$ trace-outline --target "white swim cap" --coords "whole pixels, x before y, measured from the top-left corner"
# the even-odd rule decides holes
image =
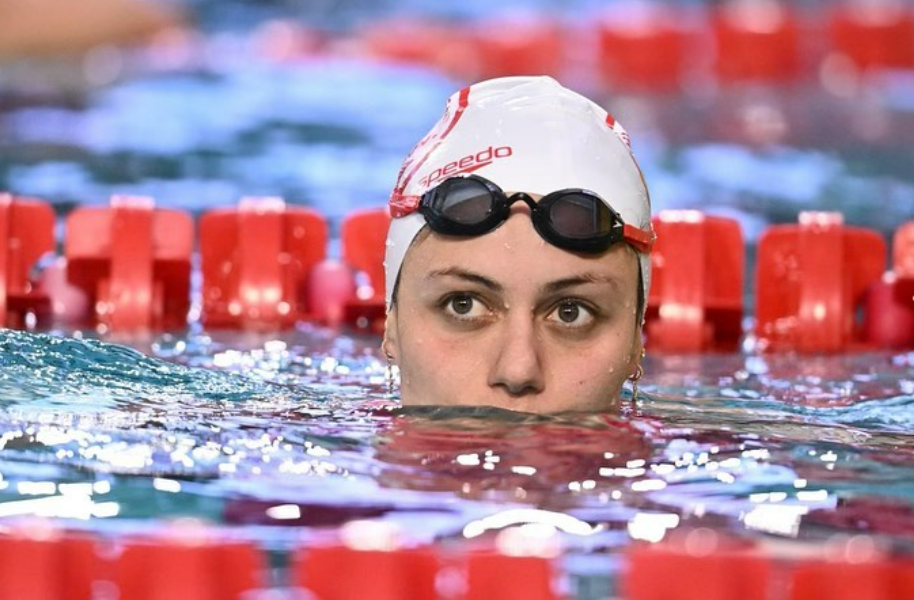
[[[411,152],[404,162],[390,198],[391,223],[388,232],[385,265],[387,308],[391,307],[396,283],[408,248],[427,221],[417,210],[421,195],[447,178],[472,173],[492,181],[505,191],[544,195],[561,189],[582,188],[596,193],[630,225],[642,230],[646,238],[653,240],[649,194],[641,172],[632,154],[627,133],[615,119],[591,100],[563,87],[550,77],[506,77],[477,83],[449,97],[444,115]],[[645,305],[650,285],[650,256],[639,252]]]

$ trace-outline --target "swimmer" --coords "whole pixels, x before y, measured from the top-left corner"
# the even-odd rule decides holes
[[[609,411],[617,408],[624,381],[641,378],[642,328],[650,280],[650,250],[654,239],[648,191],[623,128],[599,106],[547,77],[509,77],[478,83],[451,96],[443,117],[405,159],[390,199],[391,220],[385,261],[387,318],[382,350],[399,369],[403,405],[490,406],[522,412]]]

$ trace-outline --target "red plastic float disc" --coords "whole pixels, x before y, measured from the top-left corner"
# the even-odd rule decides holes
[[[898,560],[893,563],[892,588],[896,595],[895,597],[904,598],[914,598],[914,559],[909,557],[905,560]]]
[[[559,596],[554,587],[554,568],[552,562],[545,558],[534,556],[510,556],[493,552],[471,553],[467,560],[467,589],[466,600],[488,600],[493,597],[502,600],[558,600]]]
[[[477,79],[480,57],[471,35],[461,27],[454,24],[429,20],[400,18],[373,23],[359,34],[359,42],[364,53],[377,59],[440,69],[453,76],[463,79]]]
[[[646,331],[650,349],[670,352],[731,351],[737,349],[740,340],[743,304],[744,250],[742,235],[738,222],[727,218],[707,216],[697,211],[662,211],[652,222],[658,237],[651,254],[652,268],[652,285],[648,303]]]
[[[488,20],[473,31],[480,58],[480,79],[517,75],[549,75],[555,77],[561,77],[565,65],[563,32],[559,24],[554,20],[525,16],[515,18],[505,17]]]
[[[208,327],[226,327],[262,329],[287,327],[309,316],[309,308],[306,304],[308,279],[311,269],[325,258],[328,233],[326,221],[317,211],[302,207],[293,207],[276,198],[251,198],[242,200],[237,208],[217,209],[208,212],[200,218],[200,247],[203,284],[203,302],[202,321]]]
[[[867,298],[864,325],[864,336],[867,341],[883,348],[896,349],[914,348],[914,220],[901,226],[895,233],[893,247],[893,271],[885,274],[882,280],[873,286]]]
[[[293,568],[295,585],[306,589],[322,600],[438,600],[435,583],[439,567],[438,555],[431,548],[402,549],[386,551],[374,550],[358,550],[343,546],[324,546],[303,549],[296,555]]]
[[[667,542],[651,545],[635,545],[627,551],[625,568],[622,574],[623,597],[627,600],[753,600],[765,600],[771,597],[769,593],[772,577],[772,567],[769,559],[737,541],[721,538],[711,530],[697,530],[682,536],[684,541],[671,543]]]
[[[882,280],[874,284],[867,293],[864,315],[863,336],[865,341],[880,348],[891,349],[905,349],[914,347],[914,280],[898,280],[893,273],[887,273]]]
[[[30,271],[42,256],[54,251],[54,212],[48,204],[37,200],[16,197],[0,192],[0,326],[23,327],[25,315],[30,312],[45,318],[50,312],[50,301],[46,294],[36,288],[30,277]]]
[[[129,543],[118,560],[115,581],[121,598],[136,600],[222,600],[239,598],[247,591],[264,587],[264,570],[263,557],[257,549],[249,544],[238,542],[225,543],[157,538],[150,540],[136,540]]]
[[[716,73],[723,82],[744,81],[786,82],[794,79],[799,71],[799,45],[800,35],[796,17],[787,5],[777,2],[736,2],[725,3],[714,12],[713,27],[716,46]]]
[[[845,3],[832,11],[830,21],[830,34],[834,49],[849,58],[857,68],[862,70],[885,69],[914,69],[914,11],[908,3],[898,0],[858,0]]]
[[[357,211],[347,215],[342,225],[341,236],[343,261],[348,265],[366,275],[368,285],[356,290],[356,298],[345,304],[345,319],[348,323],[382,329],[385,315],[385,281],[384,262],[386,247],[386,239],[390,221],[390,216],[386,208]]]
[[[914,280],[914,220],[899,227],[895,234],[893,244],[893,269],[895,274],[899,279],[908,280]]]
[[[81,534],[63,534],[59,530],[49,529],[46,523],[38,522],[36,532],[23,531],[10,533],[0,536],[0,598],[27,598],[31,600],[92,600],[96,582],[109,579],[111,574],[107,563],[96,553],[96,541],[91,537]]]
[[[27,598],[31,600],[58,600],[58,584],[54,576],[60,564],[56,540],[35,539],[21,537],[5,536],[0,539],[0,598]]]
[[[614,88],[639,91],[665,91],[679,89],[680,79],[686,66],[687,34],[681,27],[679,16],[665,10],[638,3],[630,7],[623,4],[601,22],[599,31],[600,51],[599,62],[604,82]]]
[[[790,600],[892,600],[906,596],[893,594],[893,567],[888,561],[878,561],[857,563],[850,561],[811,561],[798,565],[793,575]]]
[[[800,214],[799,225],[775,226],[766,231],[759,239],[756,293],[757,334],[760,350],[814,352],[837,352],[847,350],[853,343],[862,341],[855,312],[860,306],[869,287],[878,282],[885,268],[886,247],[882,237],[876,232],[859,228],[845,227],[841,213],[806,212]]]
[[[189,300],[191,257],[193,246],[193,225],[190,215],[183,211],[171,209],[156,209],[151,198],[114,196],[109,207],[85,207],[74,210],[67,219],[65,247],[68,282],[83,290],[91,300],[92,313],[85,318],[91,323],[107,326],[111,331],[132,332],[153,329],[179,329],[186,325]]]

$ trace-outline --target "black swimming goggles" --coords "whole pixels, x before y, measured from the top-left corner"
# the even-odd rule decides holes
[[[534,228],[543,239],[560,248],[577,252],[594,254],[603,252],[619,241],[625,241],[641,252],[650,252],[654,237],[653,231],[640,229],[624,223],[620,215],[595,193],[582,189],[565,189],[551,192],[537,201],[526,193],[518,192],[509,196],[494,183],[475,174],[464,177],[451,177],[422,195],[418,208],[431,230],[444,235],[457,236],[478,236],[494,230],[508,219],[511,205],[520,200],[530,207]]]

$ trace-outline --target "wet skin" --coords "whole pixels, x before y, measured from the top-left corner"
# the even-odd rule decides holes
[[[562,250],[544,241],[532,227],[528,206],[518,203],[505,223],[487,235],[471,238],[444,237],[424,229],[409,250],[402,267],[395,305],[389,313],[383,346],[401,370],[401,400],[404,405],[489,405],[511,410],[539,413],[566,411],[604,411],[616,409],[623,382],[635,372],[642,350],[640,323],[636,313],[638,276],[636,252],[620,243],[601,255],[581,255]]]

